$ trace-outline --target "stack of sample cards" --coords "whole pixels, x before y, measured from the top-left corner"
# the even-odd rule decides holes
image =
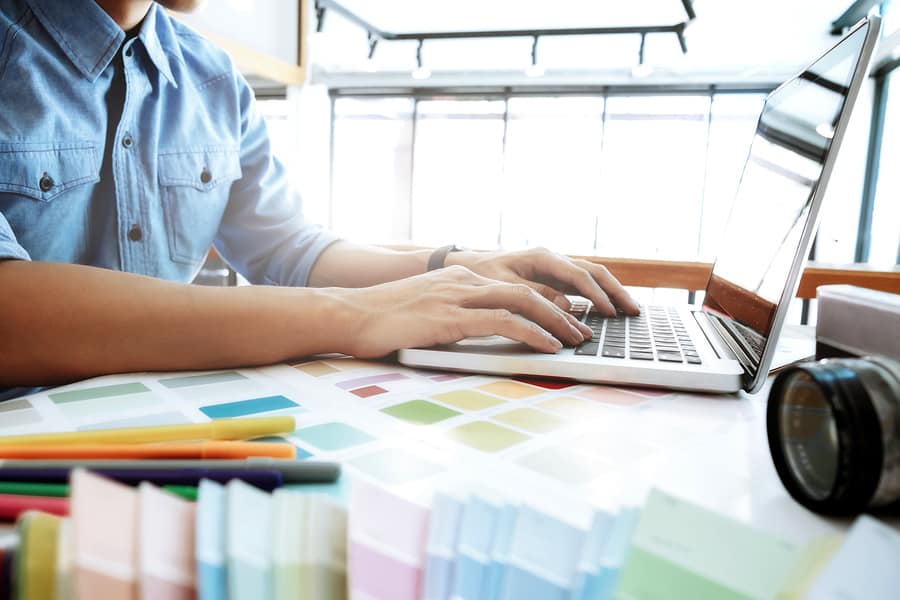
[[[18,519],[15,537],[0,537],[0,600],[105,599],[203,599],[420,600],[649,600],[671,598],[730,600],[877,600],[895,598],[900,581],[896,565],[900,552],[900,533],[875,519],[861,516],[845,538],[830,535],[803,546],[793,544],[664,493],[653,490],[642,508],[594,512],[588,527],[580,527],[529,504],[509,502],[486,494],[436,493],[427,507],[363,479],[354,479],[348,509],[328,495],[281,488],[270,494],[236,479],[224,485],[204,479],[195,503],[145,482],[133,488],[81,469],[71,477],[71,510],[68,518],[30,510]]]

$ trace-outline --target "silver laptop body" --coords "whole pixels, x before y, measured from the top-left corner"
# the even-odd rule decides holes
[[[601,318],[584,309],[576,314],[594,330],[594,339],[576,348],[565,348],[556,354],[539,354],[520,343],[498,336],[466,339],[452,345],[399,351],[399,362],[412,366],[492,374],[542,376],[592,382],[716,392],[755,391],[762,386],[774,356],[778,339],[814,234],[824,193],[858,92],[865,79],[880,27],[880,18],[871,17],[860,22],[818,60],[770,93],[764,104],[725,233],[705,292],[703,306],[643,307],[641,317]]]

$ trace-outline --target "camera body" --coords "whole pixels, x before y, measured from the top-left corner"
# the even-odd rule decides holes
[[[900,502],[900,296],[848,286],[826,286],[819,289],[819,313],[817,331],[817,361],[792,366],[778,375],[772,385],[767,410],[767,426],[770,452],[777,471],[788,492],[800,503],[817,512],[828,514],[851,514]]]

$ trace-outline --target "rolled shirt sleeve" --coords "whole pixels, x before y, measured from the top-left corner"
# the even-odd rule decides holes
[[[251,89],[241,75],[237,74],[240,86],[241,122],[240,160],[242,176],[232,187],[230,198],[214,244],[218,252],[239,272],[253,283],[298,286],[306,286],[311,271],[320,254],[339,237],[317,225],[308,222],[303,218],[301,197],[290,185],[284,165],[273,156],[265,122],[259,112]]]
[[[27,251],[19,244],[13,231],[4,215],[0,212],[0,260],[12,259],[25,260],[32,260]]]

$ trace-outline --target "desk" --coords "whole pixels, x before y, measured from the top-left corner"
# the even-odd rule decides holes
[[[766,389],[755,395],[712,395],[539,382],[414,370],[388,363],[333,357],[290,364],[204,373],[134,374],[101,377],[0,404],[0,435],[45,431],[176,423],[252,414],[291,414],[297,417],[298,429],[290,438],[303,454],[344,463],[345,473],[384,483],[398,493],[427,505],[433,490],[462,485],[534,503],[549,512],[584,527],[593,507],[608,508],[640,504],[653,486],[798,543],[847,526],[848,521],[823,519],[799,506],[784,491],[769,458],[765,429]],[[340,496],[346,494],[345,484],[326,491]],[[789,332],[795,346],[807,333]]]

